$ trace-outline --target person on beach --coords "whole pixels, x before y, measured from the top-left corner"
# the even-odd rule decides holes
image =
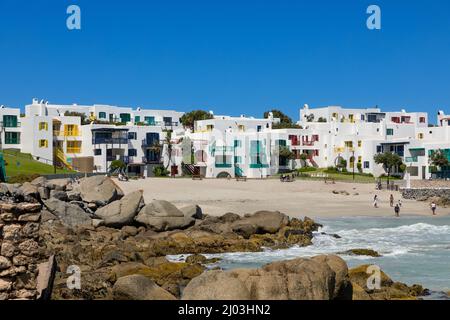
[[[373,201],[373,206],[376,208],[378,208],[378,197],[379,196],[375,195]]]
[[[394,197],[392,193],[390,196],[390,207],[393,207],[394,205]]]
[[[399,208],[400,207],[402,207],[402,202],[400,198],[398,201]]]
[[[397,204],[394,208],[396,218],[397,217],[399,217],[400,210],[400,206]]]
[[[436,215],[436,210],[437,206],[435,202],[433,201],[430,205],[432,212],[433,215]]]

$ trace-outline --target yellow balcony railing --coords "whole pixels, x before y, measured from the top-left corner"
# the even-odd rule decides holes
[[[70,154],[77,154],[81,153],[81,147],[67,147],[67,153]]]

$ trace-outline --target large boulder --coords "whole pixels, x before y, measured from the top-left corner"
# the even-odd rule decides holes
[[[183,213],[176,207],[168,201],[160,200],[156,200],[151,203],[146,205],[138,214],[135,219],[138,223],[144,224],[148,227],[156,231],[165,231],[177,229],[184,229],[191,226],[195,223],[195,219],[189,217],[185,217]]]
[[[113,295],[115,300],[177,300],[174,296],[167,291],[155,284],[155,282],[144,276],[140,275],[130,275],[118,279],[114,285],[113,290]]]
[[[120,198],[123,193],[120,189],[109,177],[97,175],[98,176],[94,176],[82,179],[79,186],[80,195],[83,201],[90,203],[95,203],[100,206],[102,206]]]
[[[136,191],[127,195],[120,200],[115,201],[97,210],[94,214],[104,221],[104,225],[110,227],[121,227],[128,224],[132,223],[134,218],[142,207],[144,206],[144,201],[142,191]]]
[[[203,217],[203,215],[201,207],[197,205],[190,205],[180,208],[180,211],[182,211],[186,218],[202,219]]]
[[[68,178],[60,178],[62,179],[57,179],[47,180],[47,183],[46,181],[45,186],[51,190],[66,191],[68,187],[68,186],[72,184],[72,179]]]
[[[48,210],[60,219],[63,224],[71,228],[79,226],[88,226],[92,225],[92,221],[89,215],[82,209],[78,206],[59,200],[55,198],[51,198],[51,199],[44,201],[44,205],[46,206]]]
[[[351,290],[342,295],[336,295],[336,288],[352,285],[348,284],[348,274],[344,274],[346,269],[342,267],[345,262],[340,262],[338,257],[319,257],[315,259],[300,258],[268,264],[259,269],[239,269],[228,271],[208,271],[193,279],[184,289],[182,299],[187,300],[244,300],[248,299],[255,300],[318,300],[351,299],[352,295]],[[338,269],[338,273],[334,272],[334,268]]]
[[[247,238],[254,234],[267,234],[265,233],[273,234],[277,232],[282,228],[288,225],[289,221],[289,217],[286,215],[277,211],[258,211],[252,215],[233,222],[231,226],[232,230],[237,233]]]
[[[26,197],[31,197],[37,199],[39,198],[39,195],[38,188],[30,183],[31,182],[25,182],[20,188],[21,193]]]

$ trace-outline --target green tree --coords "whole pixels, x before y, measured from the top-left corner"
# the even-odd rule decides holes
[[[166,134],[166,136],[162,144],[167,146],[166,150],[166,154],[168,159],[168,163],[166,167],[166,169],[169,168],[172,161],[172,152],[173,148],[172,137],[172,131],[167,131]]]
[[[389,179],[393,168],[398,167],[400,167],[403,163],[402,158],[398,155],[394,153],[390,152],[383,152],[385,153],[380,153],[375,155],[374,158],[375,163],[383,165],[384,170],[387,172],[388,176],[387,182],[389,183]]]
[[[180,118],[180,122],[183,124],[184,128],[189,128],[194,131],[194,127],[195,121],[212,119],[214,116],[210,113],[206,111],[202,110],[193,110],[193,111],[186,113]]]
[[[274,123],[272,126],[273,129],[292,128],[300,128],[300,126],[299,126],[292,121],[292,119],[281,111],[276,109],[275,109],[268,111],[264,112],[264,118],[268,118],[269,117],[269,113],[272,112],[274,118],[279,118],[281,122],[277,123]]]
[[[110,170],[111,172],[118,171],[124,171],[126,169],[127,165],[121,160],[113,160],[110,165]]]
[[[431,153],[431,155],[429,159],[430,164],[434,166],[438,167],[441,169],[444,167],[449,166],[450,163],[447,157],[444,152],[440,149],[437,150]]]
[[[289,148],[285,146],[281,146],[279,150],[279,156],[289,160],[295,159],[295,154]]]

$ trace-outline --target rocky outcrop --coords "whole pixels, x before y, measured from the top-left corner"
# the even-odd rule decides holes
[[[132,223],[135,217],[144,205],[144,200],[142,195],[142,191],[137,191],[127,195],[120,200],[111,203],[97,210],[95,213],[96,216],[103,220],[105,226],[114,227],[121,227]]]
[[[138,222],[145,225],[150,228],[156,231],[165,231],[177,229],[184,229],[194,224],[195,222],[194,218],[190,217],[186,217],[179,209],[169,202],[161,200],[156,200],[151,203],[146,205],[139,213],[135,219]]]
[[[192,280],[183,291],[182,299],[187,300],[284,300],[316,300],[351,299],[352,295],[351,286],[348,277],[348,271],[346,263],[336,256],[332,257],[321,256],[311,259],[302,258],[268,264],[259,269],[239,269],[228,271],[215,270],[206,272]]]
[[[353,286],[353,300],[413,300],[425,295],[430,294],[428,290],[419,285],[415,285],[409,286],[403,283],[395,282],[385,273],[381,270],[379,270],[379,280],[375,281],[374,276],[377,276],[378,270],[374,269],[374,266],[366,265],[362,265],[349,270],[349,276]]]
[[[380,255],[377,251],[370,249],[352,249],[342,252],[337,253],[340,254],[349,255],[360,256],[380,257],[381,257],[381,253]]]
[[[89,203],[94,203],[99,206],[103,206],[115,200],[120,199],[123,195],[122,191],[109,177],[96,175],[91,177],[81,179],[79,187],[80,196],[83,201]]]
[[[171,294],[157,285],[156,286],[155,282],[142,275],[130,275],[118,279],[113,288],[113,293],[114,299],[119,300],[175,300],[176,298]]]
[[[202,219],[203,217],[203,213],[201,207],[197,205],[191,205],[187,206],[180,208],[180,211],[183,212],[184,216],[189,219],[190,218],[198,219]]]
[[[51,198],[51,199],[44,201],[44,203],[48,210],[53,214],[58,217],[63,224],[69,227],[87,226],[92,224],[92,220],[90,216],[82,209],[79,206],[59,200],[55,198]]]
[[[259,211],[250,216],[240,219],[236,221],[231,224],[231,228],[234,232],[239,234],[248,239],[251,235],[258,234],[273,234],[277,232],[282,228],[288,225],[289,219],[286,215],[279,212]]]

